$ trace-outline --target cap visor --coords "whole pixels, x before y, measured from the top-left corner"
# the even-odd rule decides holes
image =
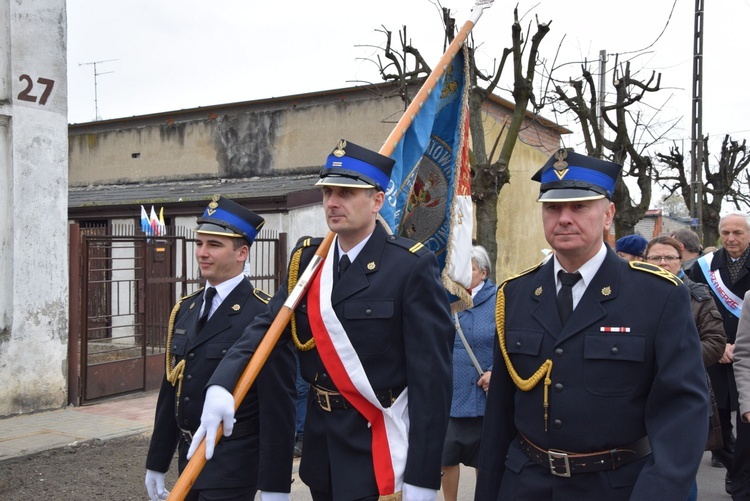
[[[326,176],[318,181],[314,186],[333,186],[357,188],[376,188],[371,184],[361,180],[347,177],[337,176]]]
[[[209,223],[203,223],[194,229],[195,233],[210,234],[223,236],[230,237],[238,237],[242,238],[242,235],[237,234],[231,230],[215,224]]]
[[[590,190],[580,189],[569,189],[554,189],[548,190],[541,194],[537,200],[539,202],[571,202],[578,201],[595,200],[605,198],[605,196],[599,193]]]

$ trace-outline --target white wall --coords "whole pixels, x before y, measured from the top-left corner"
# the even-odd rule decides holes
[[[0,228],[0,319],[0,412],[0,416],[60,407],[67,401],[68,278],[67,231],[67,130],[66,21],[65,0],[39,0],[32,2],[0,0]]]

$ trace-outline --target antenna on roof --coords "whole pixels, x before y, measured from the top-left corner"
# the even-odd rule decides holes
[[[113,73],[113,71],[103,72],[97,72],[97,64],[100,64],[108,62],[116,61],[119,59],[112,59],[108,60],[95,61],[91,62],[79,63],[79,66],[86,65],[93,65],[94,82],[95,98],[94,96],[95,112],[95,121],[101,120],[98,108],[98,99],[97,80],[97,76],[110,73]]]

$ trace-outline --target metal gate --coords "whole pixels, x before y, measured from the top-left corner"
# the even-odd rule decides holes
[[[90,401],[131,392],[158,389],[164,375],[164,356],[169,315],[177,300],[203,286],[194,257],[194,240],[190,231],[184,228],[168,229],[168,236],[152,237],[134,234],[133,226],[112,229],[107,227],[85,228],[73,225],[71,232],[71,322],[69,354],[70,367],[69,402],[80,406]],[[272,293],[278,288],[284,268],[286,243],[284,236],[267,230],[259,235],[251,249],[249,263],[245,272],[256,286]]]

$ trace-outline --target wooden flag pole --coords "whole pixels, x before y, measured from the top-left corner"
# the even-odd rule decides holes
[[[244,399],[288,323],[295,308],[308,289],[310,281],[319,267],[324,261],[335,235],[329,231],[310,262],[266,333],[239,379],[233,394],[236,410]],[[470,19],[465,23],[424,83],[411,103],[379,151],[383,156],[390,156],[416,116],[422,106],[436,86],[454,57],[466,41],[469,33],[485,9],[490,7],[495,0],[477,0]],[[206,447],[205,439],[203,439],[178,479],[168,497],[168,501],[183,501],[206,463],[205,453]],[[220,423],[215,439],[217,444],[222,435],[223,427]]]

